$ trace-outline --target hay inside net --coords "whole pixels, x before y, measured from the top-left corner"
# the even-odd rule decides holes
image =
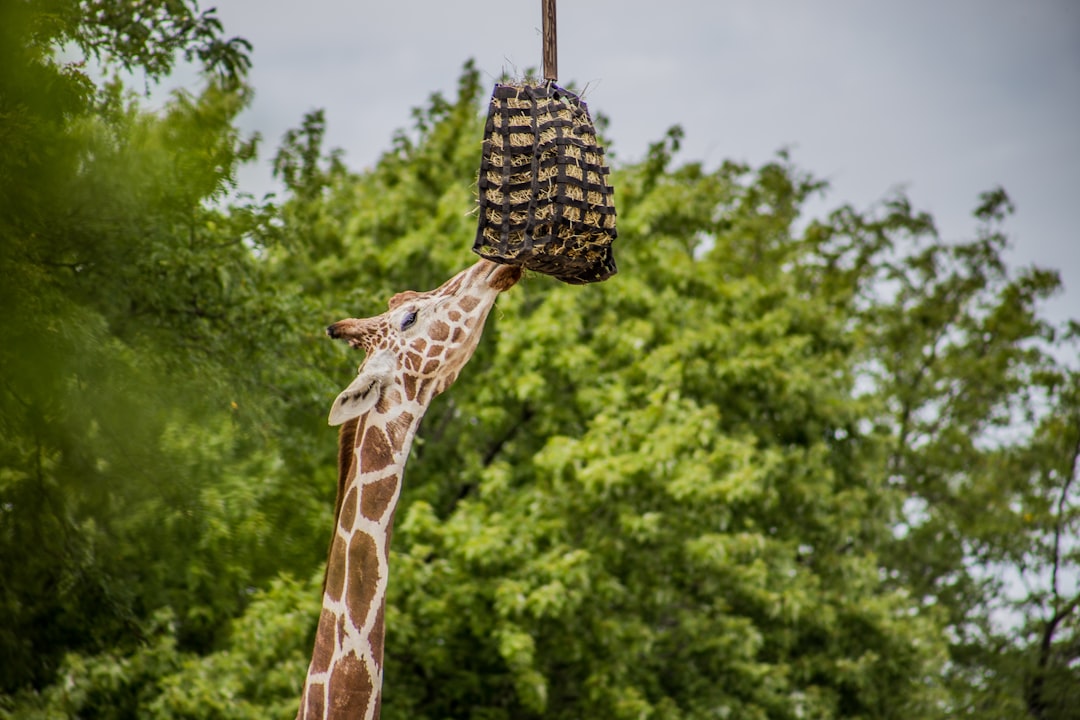
[[[616,235],[613,196],[603,155],[587,106],[578,96],[551,83],[542,85],[496,84],[488,111],[478,183],[479,197],[479,225],[473,249],[480,256],[499,262],[522,266],[577,285],[604,280],[617,272],[611,247]]]

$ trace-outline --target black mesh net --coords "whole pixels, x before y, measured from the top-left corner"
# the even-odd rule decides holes
[[[486,123],[479,177],[479,225],[473,249],[480,256],[503,263],[521,266],[576,285],[603,280],[617,272],[611,247],[616,235],[613,196],[606,166],[586,104],[576,95],[550,83],[538,86],[497,84],[493,93]]]

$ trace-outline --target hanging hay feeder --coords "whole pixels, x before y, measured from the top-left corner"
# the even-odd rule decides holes
[[[542,272],[574,285],[604,280],[617,272],[611,245],[616,236],[613,194],[608,179],[609,172],[586,104],[576,95],[554,84],[554,61],[548,62],[549,19],[545,2],[545,74],[550,79],[541,85],[496,84],[487,115],[478,183],[479,199],[479,224],[473,251],[485,258]],[[554,9],[551,1],[550,45],[554,45]]]

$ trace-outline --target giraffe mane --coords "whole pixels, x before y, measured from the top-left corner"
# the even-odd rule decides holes
[[[339,524],[342,505],[344,500],[346,487],[353,463],[357,432],[361,418],[354,418],[340,425],[338,445],[338,478],[334,510],[334,528]],[[329,565],[325,568],[321,592],[325,593]],[[333,543],[333,537],[331,537],[330,547]],[[329,547],[327,553],[329,556]]]

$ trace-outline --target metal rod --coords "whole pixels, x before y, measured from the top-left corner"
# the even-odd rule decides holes
[[[556,0],[542,0],[543,30],[543,53],[544,79],[548,81],[556,81],[558,76],[557,57],[556,8]]]

